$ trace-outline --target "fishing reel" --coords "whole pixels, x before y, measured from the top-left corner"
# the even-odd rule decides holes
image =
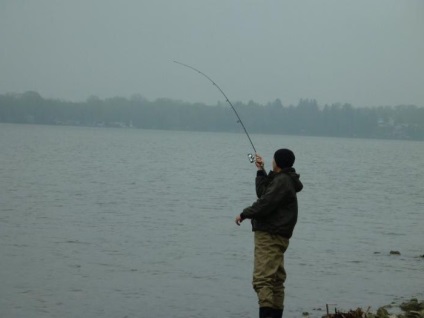
[[[250,162],[250,163],[254,163],[255,161],[255,156],[251,153],[250,153],[247,155]]]

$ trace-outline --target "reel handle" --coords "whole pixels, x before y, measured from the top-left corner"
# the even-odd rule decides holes
[[[250,162],[251,163],[255,163],[256,161],[255,155],[254,155],[251,153],[250,153],[247,155]],[[264,170],[264,164],[263,162],[261,166],[262,170]]]

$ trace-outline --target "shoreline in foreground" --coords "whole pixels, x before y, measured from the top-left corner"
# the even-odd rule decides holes
[[[338,309],[337,307],[333,307],[328,304],[326,306],[326,312],[320,315],[320,317],[325,318],[424,318],[424,300],[420,300],[417,298],[411,298],[410,300],[404,301],[399,304],[393,301],[391,304],[383,306],[379,308],[375,311],[371,310],[371,307],[363,308],[359,307],[355,309],[351,309],[347,311]],[[310,312],[303,312],[302,314],[304,318],[310,317]],[[322,311],[322,309],[314,309],[314,311]],[[314,317],[317,315],[313,315]]]

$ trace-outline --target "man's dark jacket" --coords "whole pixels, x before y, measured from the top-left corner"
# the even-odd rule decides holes
[[[245,208],[241,214],[241,219],[252,219],[252,231],[264,231],[273,234],[277,234],[287,238],[291,237],[297,221],[298,213],[298,206],[296,193],[302,190],[303,186],[294,168],[286,168],[277,173],[271,171],[268,176],[264,170],[257,171],[256,184],[256,191],[258,198],[252,206]]]

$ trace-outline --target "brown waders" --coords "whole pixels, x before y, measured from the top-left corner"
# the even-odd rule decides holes
[[[253,287],[257,294],[260,311],[260,317],[282,317],[282,312],[284,308],[284,283],[286,279],[286,273],[284,267],[284,253],[288,247],[289,243],[289,239],[276,235],[261,231],[254,231],[254,241],[255,245],[254,256]]]

